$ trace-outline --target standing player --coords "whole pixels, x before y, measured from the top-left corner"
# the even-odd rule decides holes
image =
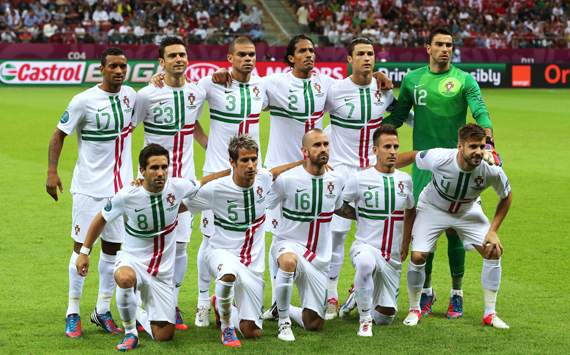
[[[278,178],[273,185],[268,204],[270,209],[281,203],[282,208],[281,222],[278,226],[271,249],[271,257],[277,260],[278,268],[275,278],[275,296],[279,319],[279,330],[278,339],[286,341],[294,341],[290,317],[307,330],[321,330],[324,324],[326,296],[327,292],[326,284],[331,255],[331,246],[329,226],[334,211],[342,206],[343,181],[337,174],[326,172],[325,167],[328,162],[329,141],[327,136],[319,129],[315,128],[303,136],[302,150],[306,158],[303,165],[289,171]],[[302,308],[290,306],[293,281],[296,282],[302,302]]]
[[[352,65],[353,72],[351,76],[341,81],[337,81],[329,90],[326,103],[326,110],[330,112],[331,120],[330,137],[331,141],[330,156],[330,163],[336,172],[343,176],[352,176],[356,172],[375,164],[377,160],[372,151],[373,145],[372,134],[380,126],[385,112],[391,109],[394,99],[391,91],[383,93],[376,80],[372,76],[375,63],[375,55],[372,42],[368,38],[358,37],[352,40],[348,48],[348,63]],[[338,294],[337,287],[340,270],[344,260],[344,242],[352,221],[335,215],[331,224],[332,244],[333,250],[328,285],[328,294],[326,320],[336,317],[338,309]]]
[[[351,258],[355,269],[354,286],[354,296],[360,316],[359,336],[372,336],[372,319],[379,325],[391,324],[394,320],[397,307],[397,299],[403,262],[407,253],[415,212],[411,177],[407,174],[395,169],[397,155],[399,150],[399,142],[396,130],[389,126],[382,126],[374,131],[373,139],[376,162],[374,167],[359,172],[347,182],[344,192],[345,208],[354,209],[347,203],[354,203],[356,208],[357,229],[355,239],[350,251]]]
[[[127,71],[127,58],[119,48],[108,48],[102,53],[100,70],[104,79],[101,83],[75,96],[71,101],[52,136],[49,147],[48,175],[46,185],[47,192],[57,201],[57,189],[62,190],[62,184],[57,172],[57,167],[65,138],[74,131],[77,131],[78,147],[78,159],[74,170],[71,188],[73,199],[71,236],[74,240],[74,245],[68,268],[69,276],[69,300],[66,315],[66,335],[73,338],[81,337],[81,328],[79,304],[84,282],[84,278],[76,273],[75,264],[81,250],[89,224],[93,218],[124,184],[132,181],[131,140],[132,125],[131,121],[136,94],[132,88],[122,85]],[[99,261],[99,292],[96,307],[91,315],[91,321],[101,327],[105,332],[117,334],[123,331],[115,326],[110,310],[110,303],[115,287],[113,272],[117,252],[120,248],[123,238],[122,219],[117,219],[102,231],[101,251]]]
[[[492,126],[487,108],[482,98],[478,84],[470,74],[450,65],[453,49],[453,37],[447,29],[437,28],[430,35],[427,50],[429,57],[429,65],[412,71],[405,76],[401,86],[398,103],[390,116],[385,119],[384,123],[400,127],[407,118],[412,106],[414,110],[413,150],[422,150],[434,148],[453,148],[457,146],[457,130],[466,123],[467,108],[469,107],[476,122],[485,129],[487,135],[488,149],[494,154],[494,145],[492,137]],[[461,317],[463,313],[463,301],[462,284],[465,262],[465,251],[457,233],[452,230],[447,230],[449,264],[452,278],[452,290],[447,314],[449,318]],[[426,283],[422,292],[421,305],[423,315],[430,314],[435,295],[431,287],[432,253],[428,258],[426,269]],[[422,171],[414,165],[412,172],[416,202],[420,193],[431,180],[431,172]],[[498,155],[485,153],[487,157],[494,156],[499,164]]]
[[[125,328],[125,336],[122,342],[117,345],[117,350],[126,351],[136,348],[138,344],[138,332],[136,327],[138,302],[135,293],[135,289],[140,292],[143,307],[149,319],[140,318],[142,324],[155,340],[160,341],[172,340],[175,330],[175,315],[174,274],[176,251],[176,238],[171,234],[177,226],[179,207],[183,199],[194,195],[202,185],[211,180],[230,173],[226,171],[203,178],[200,182],[178,178],[168,179],[169,161],[169,151],[157,144],[150,144],[139,153],[139,170],[144,179],[141,186],[128,186],[107,202],[106,206],[93,219],[87,233],[81,253],[76,262],[76,270],[83,277],[87,276],[90,250],[107,223],[124,219],[125,241],[115,266],[114,275],[118,287],[116,296],[118,309]]]
[[[231,139],[228,149],[233,175],[220,179],[200,190],[196,197],[184,202],[190,210],[212,209],[214,216],[214,231],[210,237],[203,259],[211,275],[216,278],[216,291],[213,300],[216,316],[221,321],[221,339],[223,345],[233,347],[242,345],[236,336],[236,327],[247,338],[260,337],[262,326],[261,312],[263,305],[263,298],[265,259],[264,227],[267,198],[273,179],[281,172],[298,165],[302,162],[288,164],[271,170],[257,169],[259,151],[258,144],[252,138],[242,135]]]
[[[137,94],[137,109],[135,113],[135,124],[144,123],[144,135],[145,145],[156,143],[166,148],[173,160],[169,170],[169,177],[181,177],[195,179],[194,157],[193,153],[194,135],[202,146],[206,147],[207,139],[198,121],[206,95],[203,89],[196,84],[185,82],[185,72],[188,65],[188,55],[183,41],[175,37],[167,37],[159,45],[159,62],[164,72],[164,86],[160,88],[150,85],[140,90]],[[176,240],[176,256],[174,270],[174,279],[176,287],[176,303],[178,306],[178,297],[188,264],[187,246],[190,240],[192,225],[192,215],[187,211],[179,215],[179,222],[174,232]],[[188,328],[182,319],[180,311],[177,305],[176,310],[176,329],[183,330]]]
[[[427,257],[435,248],[440,233],[451,227],[456,231],[466,248],[471,249],[475,248],[483,257],[483,267],[481,275],[485,307],[483,324],[502,329],[510,328],[495,313],[496,300],[501,278],[501,257],[503,249],[497,234],[499,228],[507,214],[512,200],[512,194],[508,179],[502,169],[482,162],[486,147],[486,131],[476,124],[467,124],[459,129],[458,149],[433,149],[410,153],[410,157],[415,159],[417,168],[432,171],[432,180],[421,193],[417,208],[417,214],[412,232],[412,253],[407,275],[410,311],[403,324],[413,326],[421,319],[420,298],[425,278],[425,269]],[[482,209],[479,196],[490,185],[500,197],[491,225]]]

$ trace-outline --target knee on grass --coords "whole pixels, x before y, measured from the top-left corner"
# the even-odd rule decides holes
[[[248,320],[241,320],[240,323],[240,330],[242,334],[245,338],[256,338],[261,337],[262,333],[262,329],[258,328],[254,321]]]

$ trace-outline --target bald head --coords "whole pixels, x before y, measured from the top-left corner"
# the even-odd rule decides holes
[[[326,135],[321,128],[313,128],[305,133],[302,139],[302,147],[307,149],[312,145],[312,141],[313,141],[316,135]]]
[[[303,136],[302,143],[302,148],[303,154],[306,159],[313,166],[318,170],[323,167],[328,163],[329,155],[329,141],[327,136],[320,128],[315,128],[310,130]]]

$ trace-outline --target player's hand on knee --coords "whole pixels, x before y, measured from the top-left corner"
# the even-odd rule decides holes
[[[224,68],[219,68],[221,69],[216,70],[212,76],[212,81],[216,84],[225,85],[226,87],[230,87],[231,85],[232,79],[231,75],[228,70]]]
[[[85,254],[79,254],[79,255],[76,261],[76,267],[77,271],[80,275],[84,277],[87,276],[89,265],[89,256]]]
[[[486,236],[483,245],[483,254],[484,258],[489,259],[498,259],[502,255],[503,251],[503,247],[498,237],[497,233],[493,231],[489,231]]]
[[[57,190],[59,189],[60,193],[63,193],[63,188],[62,183],[57,173],[52,173],[48,175],[46,183],[46,190],[49,195],[56,201],[58,201],[58,197]]]
[[[165,74],[163,73],[159,73],[155,74],[151,77],[150,82],[153,86],[160,88],[164,87],[164,80]]]

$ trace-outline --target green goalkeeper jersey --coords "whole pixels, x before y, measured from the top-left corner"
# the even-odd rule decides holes
[[[482,98],[479,86],[475,80],[470,74],[452,66],[449,71],[442,73],[431,73],[428,65],[409,72],[404,78],[400,90],[397,104],[390,116],[384,119],[383,123],[400,127],[407,118],[412,105],[414,109],[413,150],[423,150],[433,148],[456,148],[458,141],[458,129],[466,123],[467,107],[469,107],[476,122],[484,128],[492,128],[487,108]]]

